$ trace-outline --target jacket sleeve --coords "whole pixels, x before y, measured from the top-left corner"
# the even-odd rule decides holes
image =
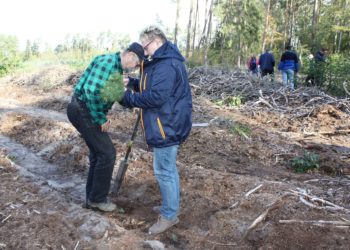
[[[176,81],[176,73],[175,68],[169,65],[160,66],[155,69],[152,75],[151,82],[146,83],[151,85],[151,87],[141,93],[131,92],[133,91],[127,90],[125,93],[123,100],[124,105],[128,107],[151,108],[156,108],[160,107],[168,100],[171,95],[174,85]]]
[[[139,79],[129,77],[128,76],[129,82],[127,86],[129,88],[133,90],[134,91],[139,92]]]

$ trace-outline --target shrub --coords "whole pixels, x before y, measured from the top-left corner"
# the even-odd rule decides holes
[[[239,96],[230,96],[223,99],[217,101],[214,103],[220,106],[237,107],[241,106],[242,102],[242,98]]]
[[[319,157],[316,153],[308,152],[304,152],[304,153],[303,157],[294,157],[290,162],[290,164],[293,169],[296,173],[305,173],[311,170],[315,169],[319,169]]]
[[[308,59],[304,61],[304,68],[309,76],[313,76],[318,80],[320,87],[330,94],[340,97],[343,97],[347,95],[343,85],[345,82],[345,86],[349,91],[350,85],[350,74],[348,73],[350,68],[350,57],[343,55],[339,54],[335,54],[328,57],[325,63],[317,63],[312,59]]]
[[[16,37],[12,36],[8,36],[2,35],[0,33],[0,76],[4,75],[11,72],[15,69],[20,65],[21,61],[18,50],[18,42]]]
[[[250,128],[244,125],[239,123],[235,123],[230,129],[231,133],[236,134],[247,139],[251,136],[251,132],[252,132]]]

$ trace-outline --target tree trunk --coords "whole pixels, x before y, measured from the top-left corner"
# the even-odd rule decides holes
[[[336,52],[340,53],[341,49],[342,37],[343,33],[344,32],[340,31],[338,45],[338,51]]]
[[[289,22],[289,36],[293,42],[293,36],[294,36],[293,32],[295,19],[295,13],[294,9],[293,0],[290,0],[290,4],[291,16]],[[294,44],[293,45],[294,47]]]
[[[314,0],[313,14],[312,21],[312,31],[311,35],[312,47],[312,51],[315,51],[315,47],[316,29],[318,21],[319,12],[320,6],[320,0]]]
[[[208,0],[206,0],[205,7],[205,18],[203,30],[197,47],[199,50],[201,45],[204,41],[205,39],[206,30],[207,28],[208,16],[207,12],[208,6]]]
[[[193,29],[192,35],[193,33],[192,44],[192,48],[191,50],[193,54],[195,47],[196,30],[198,21],[199,14],[198,16],[199,3],[199,0],[197,0],[196,3],[196,9],[194,17],[195,17]]]
[[[270,5],[271,1],[269,0],[267,0],[265,11],[265,15],[264,28],[262,40],[262,51],[265,51],[266,41],[267,32],[268,26],[268,20],[270,13]]]
[[[210,6],[208,14],[208,27],[206,36],[205,41],[205,46],[204,63],[206,69],[208,66],[208,51],[210,43],[211,28],[212,12],[213,4],[213,0],[211,0],[210,5]]]
[[[192,24],[193,10],[194,0],[191,0],[191,5],[190,9],[189,18],[187,29],[187,33],[186,50],[186,58],[190,57],[189,56],[190,49],[191,37],[191,30]]]
[[[284,47],[286,47],[286,45],[289,45],[287,41],[287,36],[289,25],[288,26],[289,22],[289,0],[286,0],[285,12],[284,29],[284,34],[283,38],[284,37],[283,41],[284,43]]]
[[[341,51],[342,42],[343,36],[343,31],[340,31],[339,34],[338,47],[337,52],[340,53]],[[346,13],[348,13],[348,0],[344,0],[343,3],[342,10],[343,8],[343,14],[344,12],[343,16]],[[343,20],[339,22],[342,23],[339,25],[343,26],[347,26],[346,21],[344,18]]]
[[[176,17],[175,23],[174,36],[174,43],[177,44],[177,40],[178,26],[179,19],[180,5],[180,0],[177,0],[177,4]]]

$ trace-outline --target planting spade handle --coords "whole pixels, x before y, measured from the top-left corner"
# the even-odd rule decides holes
[[[128,166],[128,158],[131,151],[132,145],[137,133],[139,122],[140,124],[141,111],[139,111],[137,115],[137,119],[135,124],[131,138],[132,139],[128,142],[127,149],[124,159],[121,162],[119,166],[116,178],[112,189],[112,193],[116,196],[117,196],[122,183]]]

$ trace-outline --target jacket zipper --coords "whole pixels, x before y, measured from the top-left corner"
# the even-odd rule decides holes
[[[165,135],[165,131],[164,133],[163,127],[161,123],[159,116],[157,119],[158,126],[163,139],[165,140],[166,136]]]

